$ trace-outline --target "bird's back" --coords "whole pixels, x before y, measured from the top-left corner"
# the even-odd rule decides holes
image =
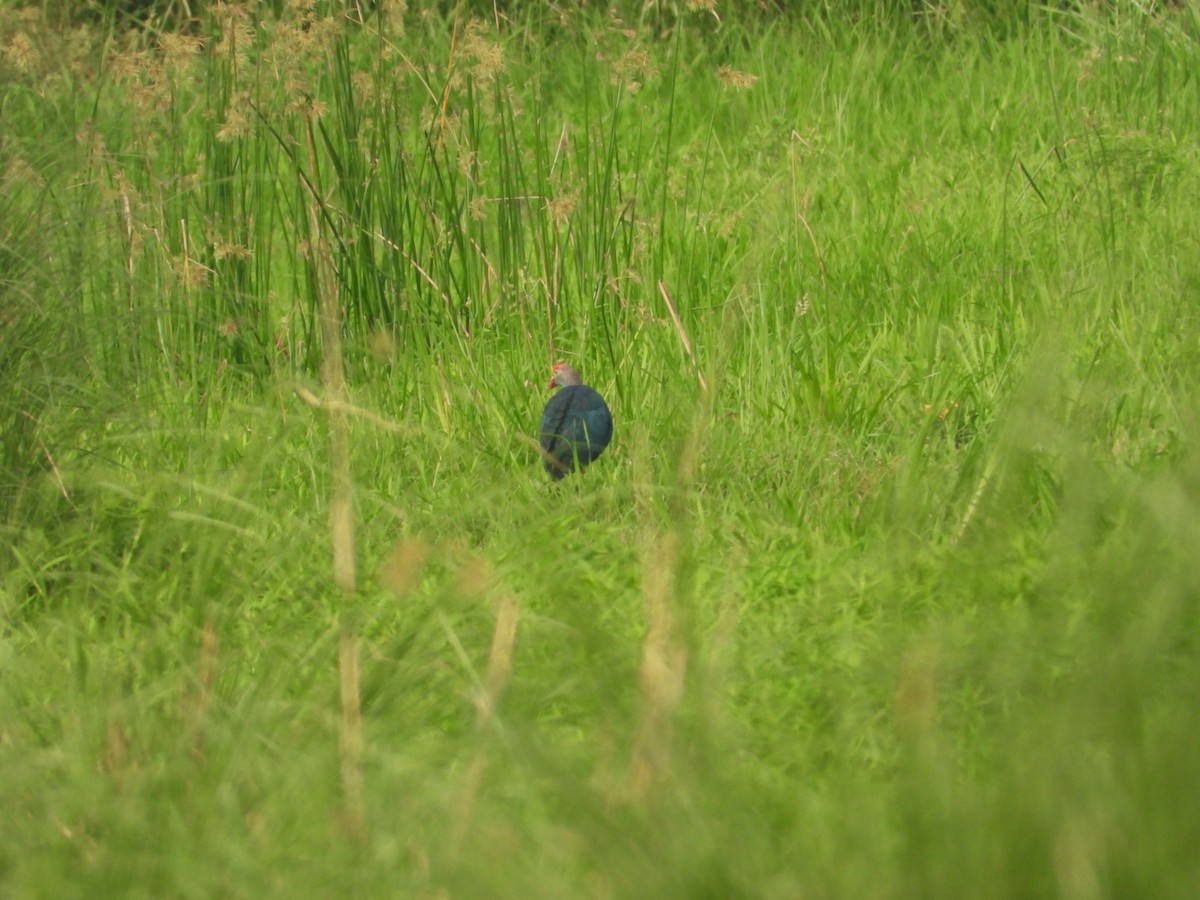
[[[576,468],[576,462],[582,468],[599,456],[611,440],[613,427],[611,414],[602,397],[591,387],[584,385],[570,385],[563,388],[546,403],[540,425],[540,440],[546,471],[556,480]]]

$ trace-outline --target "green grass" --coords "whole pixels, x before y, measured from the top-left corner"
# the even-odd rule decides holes
[[[1198,889],[1200,574],[1200,403],[1200,122],[1198,14],[1120,1],[1105,16],[1029,9],[1007,26],[932,3],[917,21],[828,14],[616,22],[583,14],[473,24],[421,13],[360,24],[321,12],[242,22],[220,7],[199,21],[199,44],[42,27],[37,15],[0,11],[0,791],[0,895],[29,896],[1194,897]],[[615,442],[585,475],[550,485],[530,444],[553,359],[569,358],[614,409]],[[331,414],[302,401],[296,387],[322,397],[321,297],[342,309],[358,580],[353,596],[337,590],[331,568]]]

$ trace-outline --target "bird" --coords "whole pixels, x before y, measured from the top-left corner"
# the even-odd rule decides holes
[[[551,478],[556,481],[577,469],[581,470],[601,455],[612,438],[613,423],[610,411],[600,394],[590,386],[584,385],[577,370],[568,364],[560,363],[554,367],[548,388],[562,387],[546,404],[540,422],[540,444],[544,466]]]

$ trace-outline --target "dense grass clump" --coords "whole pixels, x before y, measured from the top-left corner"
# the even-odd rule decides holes
[[[0,12],[0,895],[11,896],[479,896],[1194,897],[1197,891],[1200,637],[1200,457],[1196,455],[1200,266],[1200,22],[1191,8],[1119,2],[1100,7],[909,4],[874,15],[676,3],[622,19],[579,4],[540,11],[303,3],[198,5],[176,22],[149,3],[137,27],[110,14],[64,24],[55,4]],[[613,409],[615,440],[585,474],[549,484],[534,434],[552,361],[574,363]]]

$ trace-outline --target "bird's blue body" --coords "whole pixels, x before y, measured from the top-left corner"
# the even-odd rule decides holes
[[[582,469],[599,457],[612,438],[613,423],[610,411],[603,399],[593,388],[580,384],[567,384],[547,402],[540,423],[540,440],[545,468],[551,477],[556,480],[577,469]]]

